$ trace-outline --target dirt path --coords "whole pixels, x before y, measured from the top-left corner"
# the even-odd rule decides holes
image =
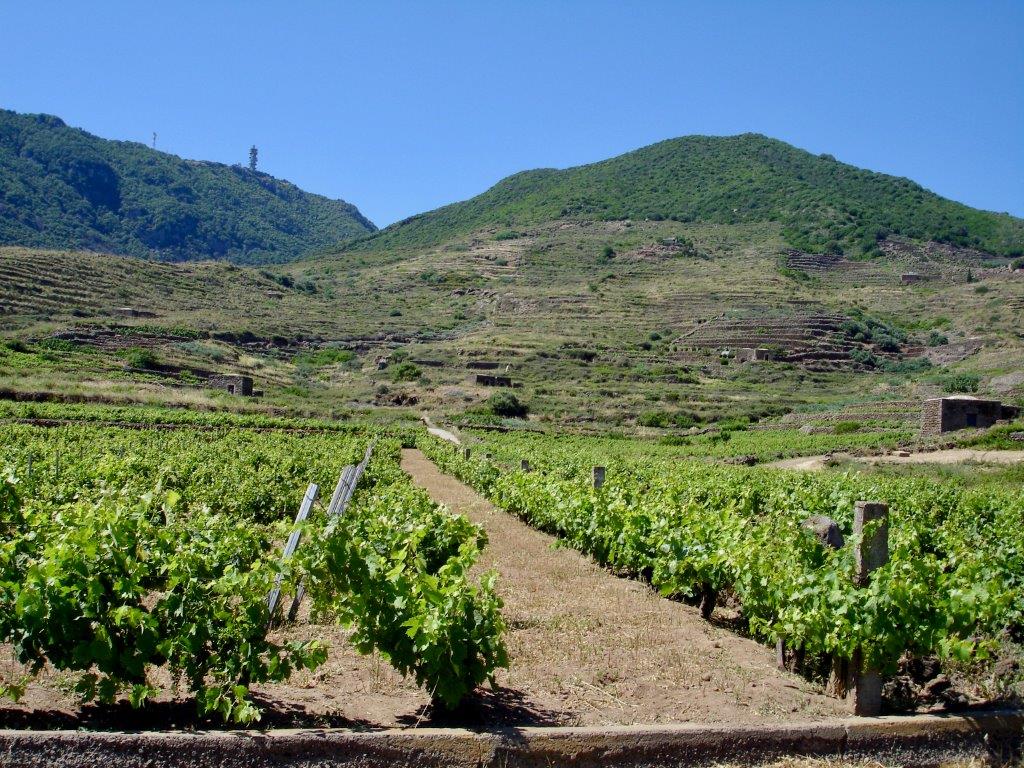
[[[972,462],[994,464],[1012,464],[1024,462],[1024,451],[1004,450],[985,450],[962,448],[933,451],[917,452],[904,456],[892,454],[864,457],[857,457],[856,460],[872,464],[884,463],[903,464],[923,464],[928,463],[948,465]],[[851,459],[856,458],[845,454],[835,454],[834,456],[824,455],[810,456],[779,460],[765,464],[770,467],[814,471],[823,469],[830,458],[841,459]]]
[[[560,722],[587,725],[696,721],[723,722],[818,718],[843,714],[839,701],[826,698],[811,684],[775,669],[772,650],[702,620],[695,608],[661,598],[644,584],[614,576],[574,550],[552,548],[555,540],[496,508],[464,484],[441,472],[419,450],[404,450],[401,467],[438,502],[484,526],[490,539],[479,567],[499,570],[499,591],[505,602],[511,669],[498,675],[500,685],[522,695],[526,706],[547,713]]]

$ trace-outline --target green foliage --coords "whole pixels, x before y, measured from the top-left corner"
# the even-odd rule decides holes
[[[350,362],[357,356],[351,350],[334,347],[325,347],[320,349],[298,353],[294,356],[292,362],[298,366],[319,367]]]
[[[879,350],[889,352],[896,352],[900,350],[900,345],[906,342],[907,336],[905,331],[878,319],[866,315],[855,309],[851,314],[851,318],[843,323],[842,328],[847,337],[855,341],[874,344]]]
[[[267,609],[266,598],[278,566],[250,524],[192,506],[185,515],[178,492],[161,492],[158,485],[155,492],[129,498],[111,489],[100,489],[91,500],[75,499],[54,516],[36,493],[26,493],[24,507],[4,509],[4,527],[13,528],[0,559],[0,637],[16,647],[19,660],[37,673],[46,662],[58,669],[84,671],[75,688],[82,700],[109,703],[122,693],[137,707],[159,691],[146,675],[149,666],[164,665],[187,682],[201,714],[218,712],[227,720],[245,723],[258,719],[258,712],[248,699],[248,684],[286,679],[294,668],[316,668],[325,658],[324,649],[316,642],[279,645],[266,639]]]
[[[643,219],[717,223],[778,222],[789,245],[810,252],[878,253],[878,241],[892,235],[977,247],[993,253],[1009,255],[1024,242],[1024,222],[1013,217],[976,210],[939,197],[911,181],[865,170],[814,155],[761,135],[747,134],[728,137],[691,136],[665,141],[601,162],[565,170],[543,169],[514,174],[475,198],[406,219],[359,243],[355,247],[384,249],[401,246],[428,245],[491,226],[524,227],[561,218],[600,220]]]
[[[392,376],[395,381],[400,382],[409,382],[419,380],[422,376],[422,370],[415,364],[411,362],[402,362],[392,368]]]
[[[109,702],[124,694],[135,707],[159,692],[150,670],[165,666],[194,695],[200,713],[218,713],[226,720],[248,724],[260,716],[249,696],[250,684],[284,680],[297,668],[312,669],[326,661],[326,649],[316,642],[277,643],[267,638],[267,593],[279,574],[287,594],[301,575],[318,613],[352,626],[355,646],[364,653],[375,649],[450,707],[507,661],[494,573],[473,584],[468,574],[486,540],[481,529],[435,505],[398,467],[398,442],[382,442],[344,518],[313,513],[304,545],[290,561],[281,564],[279,552],[295,508],[310,479],[329,489],[343,466],[361,456],[366,438],[326,433],[222,432],[129,430],[83,425],[52,430],[23,426],[0,427],[0,465],[12,468],[0,477],[0,642],[12,643],[20,660],[36,673],[44,664],[81,673],[76,691],[82,699]],[[25,683],[14,680],[3,693],[17,697]]]
[[[974,393],[978,391],[980,383],[980,378],[978,375],[965,373],[958,373],[947,376],[940,381],[944,392],[951,393]]]
[[[424,492],[403,481],[376,491],[358,516],[332,517],[303,556],[316,613],[330,615],[354,630],[352,641],[361,653],[380,652],[400,672],[411,675],[446,707],[454,707],[464,695],[483,682],[493,679],[493,670],[509,663],[501,636],[505,628],[500,614],[501,600],[494,594],[495,572],[485,574],[478,585],[472,585],[467,575],[486,540],[483,531],[462,517],[453,517],[431,502]]]
[[[833,428],[834,433],[839,435],[857,432],[861,429],[862,426],[860,422],[854,421],[842,421],[836,423]]]
[[[863,478],[842,474],[812,474],[633,458],[598,457],[586,450],[588,440],[514,439],[516,455],[528,459],[538,471],[499,473],[488,460],[466,459],[449,445],[423,437],[423,447],[439,465],[468,482],[500,506],[618,572],[647,578],[665,595],[685,597],[706,596],[727,588],[736,599],[752,634],[771,643],[779,638],[813,656],[851,657],[860,648],[870,664],[888,673],[903,654],[936,654],[955,661],[986,658],[1003,632],[1018,633],[1024,628],[1024,541],[1021,537],[1022,496],[1014,491],[964,488],[922,480]],[[866,589],[855,586],[852,544],[837,551],[825,549],[801,525],[806,516],[820,514],[836,519],[850,541],[854,501],[867,498],[883,500],[890,504],[889,563],[876,571]],[[609,467],[606,484],[595,492],[588,479],[591,461]],[[488,444],[489,450],[508,441],[501,435]]]
[[[144,369],[153,368],[158,362],[156,354],[151,349],[140,347],[134,347],[124,350],[121,354],[129,368]]]
[[[932,347],[942,346],[948,344],[949,340],[947,336],[936,330],[932,330],[929,334],[927,344]]]
[[[0,210],[0,243],[51,248],[78,248],[174,260],[220,258],[242,263],[291,260],[316,249],[322,249],[375,230],[353,205],[304,192],[290,183],[237,166],[186,160],[130,142],[108,141],[69,127],[53,115],[24,115],[0,109],[0,197],[5,203]]]
[[[520,401],[513,392],[500,391],[491,395],[487,400],[486,405],[489,411],[496,416],[504,418],[525,418],[528,413],[528,406]]]
[[[883,371],[891,373],[918,373],[929,370],[933,367],[931,361],[925,357],[905,359],[896,361],[881,359],[876,359],[876,363]]]

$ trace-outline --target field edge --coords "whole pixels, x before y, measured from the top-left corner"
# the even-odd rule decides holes
[[[1019,755],[1024,742],[1024,711],[1004,709],[953,715],[915,715],[747,726],[717,726],[682,724],[652,726],[526,727],[479,731],[438,728],[357,731],[345,729],[288,729],[253,732],[166,732],[0,731],[0,752],[4,766],[58,766],[62,768],[102,764],[129,766],[208,766],[259,768],[265,766],[532,766],[570,763],[577,766],[611,766],[754,765],[795,756],[881,762],[885,764],[926,765],[982,759],[1006,762]]]

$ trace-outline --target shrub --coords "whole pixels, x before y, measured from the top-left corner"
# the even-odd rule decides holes
[[[327,347],[316,350],[303,352],[294,356],[293,364],[314,367],[320,367],[329,365],[349,362],[355,358],[355,353],[351,350],[334,347]]]
[[[929,370],[932,366],[931,361],[925,357],[918,357],[904,360],[894,361],[880,361],[880,365],[883,370],[890,373],[915,373]]]
[[[835,434],[848,434],[860,431],[861,426],[860,422],[854,421],[842,421],[835,424],[833,430]]]
[[[587,362],[592,362],[597,356],[597,352],[589,349],[573,348],[568,348],[563,351],[566,358],[580,360]]]
[[[668,426],[668,418],[666,413],[655,411],[649,411],[640,414],[637,420],[638,425],[644,427],[651,427],[662,428]]]
[[[40,341],[37,346],[41,348],[53,351],[57,351],[68,352],[75,351],[79,346],[70,340],[50,337]]]
[[[422,371],[418,366],[410,362],[403,362],[394,367],[392,376],[397,382],[406,381],[406,382],[418,380],[422,377]]]
[[[948,344],[949,341],[947,336],[936,330],[934,330],[929,334],[928,341],[928,346],[933,347],[942,346]]]
[[[973,374],[962,373],[951,375],[945,378],[942,382],[943,391],[949,393],[973,393],[978,391],[980,381],[980,377]]]
[[[513,392],[495,392],[487,401],[487,407],[494,415],[505,418],[525,418],[528,413],[528,407],[518,399]]]
[[[154,367],[157,363],[157,358],[154,352],[150,349],[138,347],[133,347],[123,351],[123,356],[127,364],[130,368],[147,369]]]

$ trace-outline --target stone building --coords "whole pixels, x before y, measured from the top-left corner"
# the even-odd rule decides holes
[[[953,396],[925,400],[922,409],[921,435],[934,435],[967,428],[986,428],[995,425],[998,421],[1015,418],[1020,412],[1019,408],[1003,405],[1000,401],[986,400],[968,396]]]
[[[735,350],[735,360],[739,362],[766,361],[771,359],[771,350],[764,348],[739,348]]]
[[[209,388],[224,390],[231,394],[250,397],[253,396],[253,381],[252,377],[242,375],[228,374],[210,376],[206,383]]]

